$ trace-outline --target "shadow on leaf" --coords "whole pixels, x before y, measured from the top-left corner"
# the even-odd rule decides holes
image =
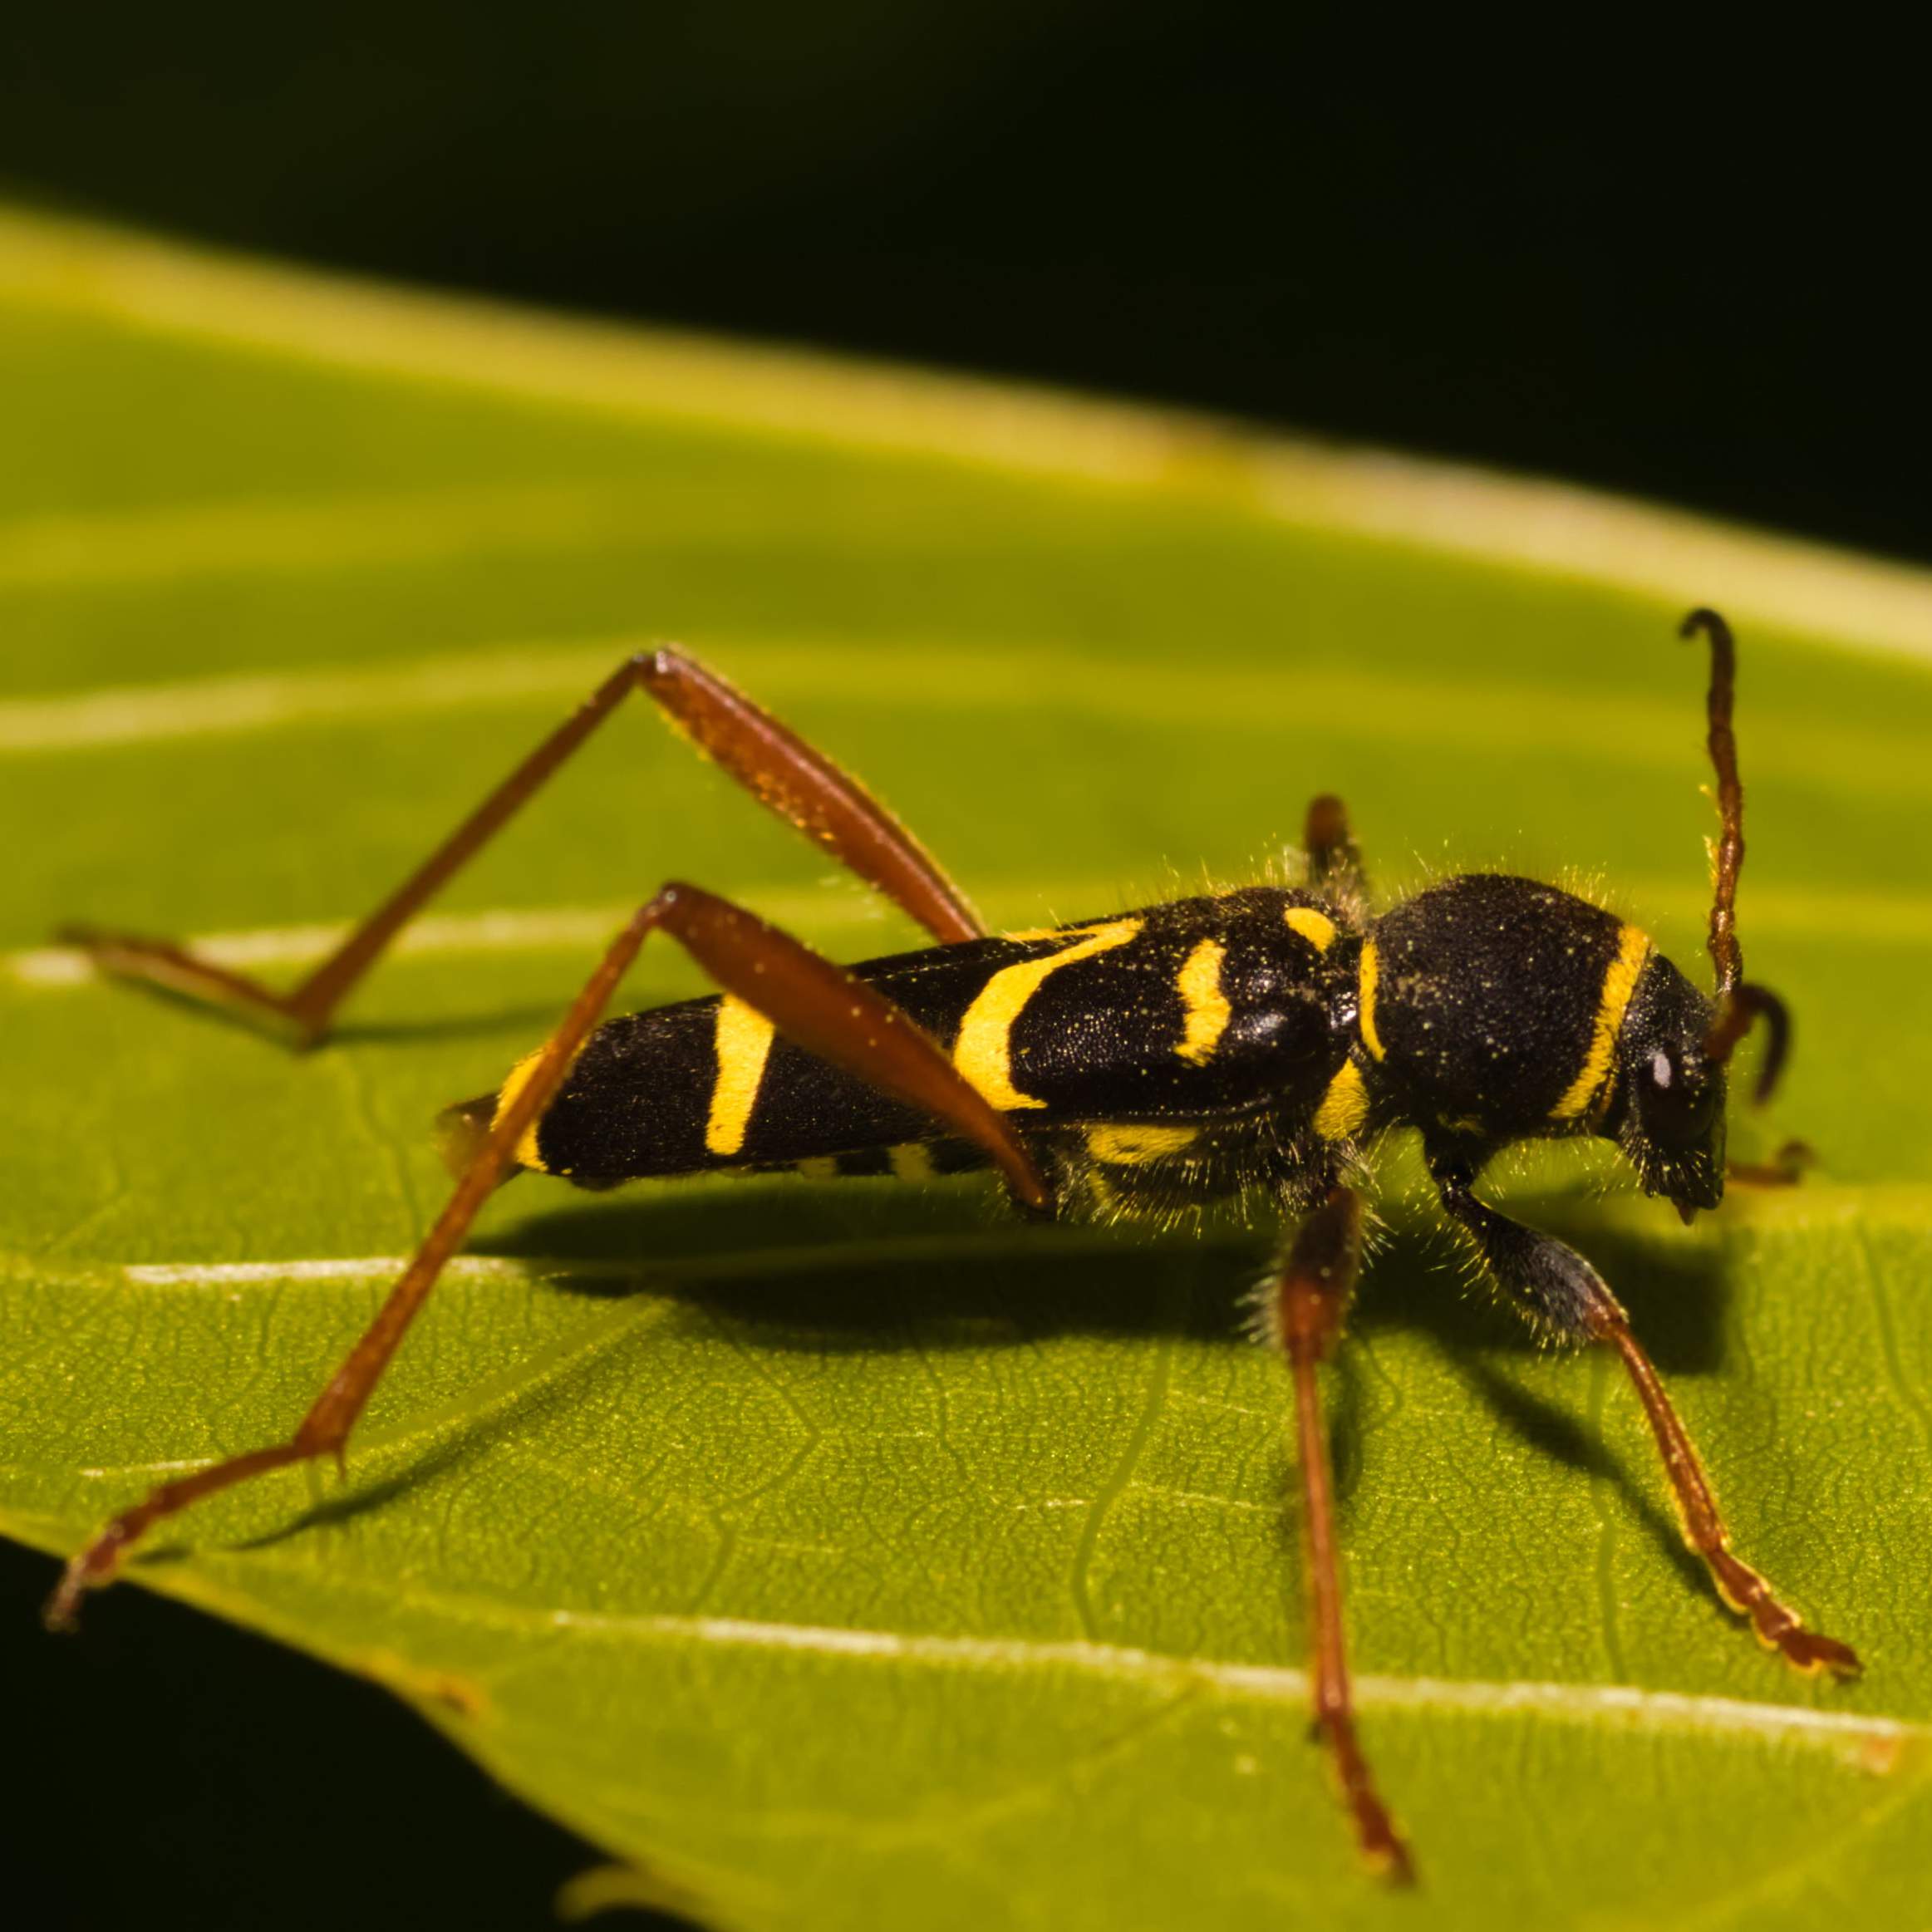
[[[478,1244],[476,1251],[514,1259],[637,1262],[639,1281],[697,1295],[760,1330],[772,1346],[944,1346],[946,1336],[992,1320],[1014,1323],[1016,1335],[1082,1331],[1216,1335],[1245,1346],[1246,1298],[1267,1265],[1271,1236],[1229,1220],[1205,1222],[1197,1231],[1148,1227],[1038,1227],[1018,1221],[981,1184],[919,1190],[862,1182],[816,1188],[784,1182],[634,1193],[540,1213]],[[1561,1204],[1536,1217],[1585,1251],[1619,1293],[1661,1370],[1702,1374],[1720,1368],[1726,1296],[1722,1254],[1708,1246],[1675,1246],[1602,1227]],[[1381,1240],[1369,1261],[1352,1323],[1363,1333],[1390,1327],[1426,1332],[1449,1351],[1536,1351],[1536,1336],[1509,1309],[1471,1281],[1448,1232],[1404,1222]],[[563,1270],[557,1285],[583,1293],[627,1292],[628,1284],[572,1277]]]

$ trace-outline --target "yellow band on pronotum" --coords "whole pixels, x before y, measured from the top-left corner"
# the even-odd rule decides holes
[[[1634,926],[1625,925],[1620,931],[1618,950],[1605,972],[1588,1049],[1581,1069],[1550,1113],[1554,1122],[1577,1118],[1590,1112],[1608,1089],[1614,1069],[1616,1040],[1636,983],[1653,947],[1648,936]]]
[[[1374,941],[1369,941],[1362,948],[1359,967],[1359,1025],[1361,1036],[1372,1055],[1379,1061],[1385,1057],[1385,1050],[1376,1029],[1375,1006],[1379,974],[1379,954]]]

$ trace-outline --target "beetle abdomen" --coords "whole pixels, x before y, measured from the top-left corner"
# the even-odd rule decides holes
[[[933,1035],[982,1094],[1024,1123],[1045,1128],[1071,1122],[1165,1123],[1231,1118],[1263,1108],[1310,1113],[1347,1050],[1336,1010],[1353,995],[1355,944],[1331,909],[1306,893],[1251,887],[1049,930],[961,942],[871,961],[852,969]],[[927,1116],[783,1040],[745,1003],[728,995],[665,1006],[612,1020],[592,1035],[548,1112],[519,1151],[522,1164],[588,1182],[794,1163],[928,1140],[936,1130]]]

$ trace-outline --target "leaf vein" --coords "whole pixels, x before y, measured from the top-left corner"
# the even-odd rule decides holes
[[[917,1633],[730,1617],[538,1607],[425,1585],[418,1577],[354,1577],[334,1574],[328,1585],[377,1595],[455,1621],[637,1644],[802,1654],[811,1657],[983,1674],[1063,1673],[1177,1686],[1202,1685],[1235,1702],[1302,1704],[1310,1694],[1310,1674],[1296,1667],[1192,1658],[1118,1644],[1086,1640]],[[1841,1748],[1866,1767],[1903,1762],[1903,1748],[1932,1746],[1932,1724],[1890,1715],[1831,1711],[1718,1695],[1584,1682],[1487,1680],[1364,1673],[1354,1680],[1362,1708],[1485,1717],[1536,1717],[1559,1722]],[[260,1549],[234,1560],[235,1567],[312,1576],[307,1569]],[[234,1589],[171,1574],[166,1587],[183,1595],[219,1595],[232,1613]]]

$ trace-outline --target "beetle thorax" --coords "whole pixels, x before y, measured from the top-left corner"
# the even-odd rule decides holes
[[[1404,902],[1376,921],[1364,959],[1363,1039],[1402,1115],[1426,1131],[1458,1133],[1495,1141],[1588,1131],[1596,1124],[1613,1087],[1617,1034],[1650,942],[1611,913],[1560,889],[1522,878],[1477,873],[1453,878]]]

